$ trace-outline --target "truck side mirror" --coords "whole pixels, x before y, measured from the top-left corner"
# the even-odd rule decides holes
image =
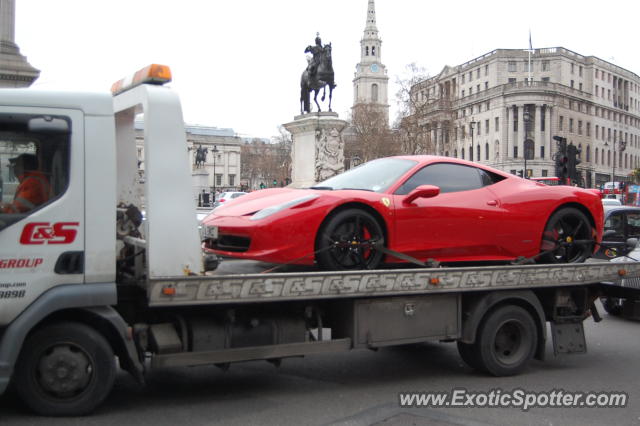
[[[432,185],[420,185],[413,190],[404,198],[403,203],[406,204],[410,204],[418,198],[431,198],[437,196],[440,192],[440,188],[436,186]]]

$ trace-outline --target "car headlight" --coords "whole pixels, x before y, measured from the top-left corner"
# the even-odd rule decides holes
[[[294,207],[299,205],[313,200],[320,196],[317,194],[310,194],[305,196],[273,206],[266,208],[260,210],[251,216],[250,220],[258,220],[263,219],[285,209]]]

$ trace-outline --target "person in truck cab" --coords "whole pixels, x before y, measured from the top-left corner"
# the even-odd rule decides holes
[[[36,156],[32,154],[22,154],[9,160],[13,167],[13,172],[19,182],[13,201],[9,203],[0,204],[0,210],[4,213],[23,213],[31,210],[40,205],[45,203],[50,197],[50,187],[48,179],[42,172],[38,170],[38,160]]]

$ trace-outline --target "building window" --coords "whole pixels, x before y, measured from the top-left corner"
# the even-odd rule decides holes
[[[590,137],[591,135],[591,124],[592,123],[588,122],[586,124],[586,136]]]
[[[499,117],[495,117],[495,131],[498,132],[499,130]]]
[[[487,142],[485,145],[485,160],[489,160],[489,145]]]
[[[543,77],[542,80],[544,82],[549,82],[550,80],[550,78],[548,77]]]
[[[518,158],[518,148],[519,147],[515,146],[513,148],[513,158]]]
[[[582,77],[583,75],[583,67],[581,66],[579,66],[579,77]]]
[[[550,62],[547,60],[543,60],[542,63],[542,71],[549,71],[550,69]]]
[[[597,84],[595,87],[595,96],[598,97],[599,95],[599,87]]]
[[[465,91],[463,88],[461,96],[464,97],[465,97]]]
[[[365,56],[369,56],[369,48],[367,45],[365,48]]]
[[[489,132],[489,119],[485,120],[485,133],[488,134]]]
[[[575,64],[572,63],[571,66],[571,73],[574,74]]]
[[[371,90],[372,98],[371,98],[373,102],[378,102],[378,85],[376,84],[372,84]]]
[[[582,91],[583,89],[583,83],[579,83],[579,90]]]
[[[508,61],[508,71],[511,72],[516,72],[517,70],[517,62],[515,61]]]
[[[516,78],[508,78],[508,83],[516,83]]]
[[[581,135],[582,135],[582,120],[578,120],[578,134]]]
[[[574,80],[571,80],[570,83],[570,87],[573,88],[574,88]]]
[[[489,83],[487,82],[485,82],[485,90],[488,90],[489,86]]]
[[[464,84],[465,82],[465,74],[462,74],[461,77],[461,84]]]
[[[478,78],[479,80],[480,76],[480,69],[479,67],[476,71],[476,78]]]
[[[473,146],[470,146],[469,151],[469,160],[472,161],[473,161]]]
[[[595,138],[598,139],[599,137],[599,125],[596,125],[595,128]]]
[[[540,110],[541,114],[540,121],[540,131],[544,132],[546,128],[546,106],[543,106]]]
[[[564,118],[563,116],[559,116],[559,119],[558,128],[561,132],[563,130],[563,126]]]
[[[481,159],[481,155],[480,146],[479,143],[476,147],[476,156],[478,160],[476,161],[480,161]]]
[[[229,174],[229,185],[231,186],[235,186],[235,174]]]
[[[477,92],[480,92],[481,90],[481,86],[479,83],[477,86]]]
[[[463,159],[464,161],[465,157],[465,150],[466,149],[462,148],[461,153],[461,159]]]
[[[375,53],[375,46],[372,46],[371,51],[372,56],[373,56],[377,55]]]
[[[540,158],[543,159],[545,158],[545,149],[544,145],[541,145],[540,148]]]
[[[472,95],[473,93],[473,89],[471,86],[469,89],[469,95]]]
[[[472,71],[469,71],[468,76],[469,82],[471,82],[473,78]]]
[[[485,65],[485,76],[487,76],[489,72],[489,65]]]
[[[220,187],[221,185],[222,187],[222,174],[216,174],[215,176],[216,186]]]
[[[572,133],[573,133],[573,118],[570,118],[569,121],[569,132]]]

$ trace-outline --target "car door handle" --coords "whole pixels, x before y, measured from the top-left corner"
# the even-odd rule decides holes
[[[499,203],[495,200],[489,200],[491,201],[487,201],[487,205],[492,206],[497,206],[498,204]]]

